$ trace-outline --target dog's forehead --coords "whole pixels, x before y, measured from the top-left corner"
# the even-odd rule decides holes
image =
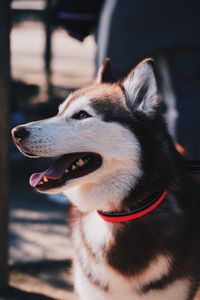
[[[94,103],[97,104],[101,105],[101,104],[105,105],[106,102],[109,102],[109,104],[113,103],[113,105],[119,104],[122,101],[123,95],[121,88],[116,84],[110,85],[112,84],[93,84],[93,85],[80,89],[76,91],[69,95],[67,99],[62,103],[59,109],[59,113],[63,114],[68,113],[66,114],[70,114],[79,110],[83,109],[92,108]]]

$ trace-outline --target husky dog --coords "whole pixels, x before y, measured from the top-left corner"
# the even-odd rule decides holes
[[[200,203],[197,188],[185,172],[184,161],[176,150],[173,142],[167,131],[165,123],[160,113],[160,101],[154,63],[151,59],[145,59],[123,80],[112,84],[108,60],[101,66],[96,82],[71,94],[59,108],[59,112],[55,117],[22,125],[13,129],[12,133],[14,141],[22,153],[30,157],[56,157],[55,161],[46,171],[33,174],[30,179],[31,186],[41,193],[63,193],[74,203],[71,220],[72,234],[75,251],[74,263],[75,275],[75,290],[80,300],[181,300],[200,299],[199,287],[200,281]]]

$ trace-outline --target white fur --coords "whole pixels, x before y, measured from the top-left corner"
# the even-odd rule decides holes
[[[78,226],[74,228],[73,240],[77,253],[74,266],[75,270],[75,284],[76,290],[81,300],[122,300],[120,299],[127,300],[178,300],[176,299],[186,300],[187,290],[188,292],[189,282],[185,280],[176,281],[171,285],[162,291],[156,290],[143,295],[140,293],[140,289],[143,285],[160,278],[164,275],[168,275],[171,261],[169,256],[160,255],[154,258],[146,270],[141,274],[128,278],[123,276],[118,273],[107,264],[102,249],[102,247],[113,243],[112,233],[113,225],[105,222],[98,216],[96,212],[93,212],[85,217],[81,225],[88,245],[96,257],[95,261],[92,260],[83,244],[80,231]],[[83,268],[87,270],[94,282],[97,280],[101,287],[105,287],[109,285],[109,291],[104,291],[89,280],[83,271]]]
[[[89,100],[87,96],[87,95],[79,97],[74,101],[73,101],[70,103],[71,96],[68,97],[59,107],[59,113],[64,113],[64,116],[66,119],[72,117],[73,115],[74,114],[84,109],[85,110],[92,114],[93,113],[94,113],[92,109],[91,110]],[[67,110],[66,108],[67,105]]]
[[[134,278],[132,282],[124,280],[120,277],[115,281],[113,286],[113,290],[107,293],[97,288],[89,282],[89,280],[85,277],[80,265],[76,265],[76,261],[75,266],[76,271],[75,274],[76,290],[80,300],[123,300],[180,300],[187,300],[188,292],[189,287],[190,283],[188,280],[178,280],[164,289],[165,290],[155,290],[150,292],[146,294],[140,294],[134,287]],[[110,273],[112,280],[114,279],[113,275],[114,274]]]
[[[92,110],[89,99],[85,96],[83,96],[70,103],[68,108],[65,109],[68,100],[60,108],[60,114],[50,119],[29,123],[25,125],[31,136],[24,141],[23,148],[36,155],[50,157],[59,156],[67,153],[80,152],[94,152],[100,154],[103,159],[102,166],[95,171],[82,177],[69,181],[62,187],[50,190],[49,193],[53,193],[64,192],[81,210],[85,211],[97,209],[107,210],[119,207],[121,202],[135,184],[142,174],[140,163],[140,146],[136,137],[126,128],[120,124],[113,122],[105,122]],[[76,120],[71,117],[80,110],[86,110],[93,117],[82,120]]]
[[[149,63],[145,62],[141,62],[135,69],[135,70],[130,73],[127,77],[124,82],[124,87],[128,95],[129,100],[134,103],[135,100],[140,93],[143,86],[147,86],[147,92],[143,99],[142,103],[138,106],[137,110],[143,111],[145,113],[150,116],[155,112],[159,104],[159,100],[156,80],[154,74],[152,66]]]

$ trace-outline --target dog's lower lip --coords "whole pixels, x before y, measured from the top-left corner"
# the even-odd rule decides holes
[[[28,157],[33,158],[39,158],[40,156],[34,154],[26,150],[21,147],[18,146],[18,147],[22,154]]]
[[[35,158],[39,158],[39,156],[33,154],[25,151],[24,153],[29,157]]]
[[[58,159],[44,172],[38,173],[33,174],[30,178],[30,182],[31,186],[35,187],[39,191],[47,191],[56,188],[60,187],[66,183],[69,180],[75,179],[86,175],[94,171],[100,167],[102,163],[102,159],[100,155],[95,153],[90,153],[84,152],[82,153],[77,153],[67,154],[62,156]]]

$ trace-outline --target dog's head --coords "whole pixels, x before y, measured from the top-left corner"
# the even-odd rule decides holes
[[[122,200],[135,185],[141,177],[143,172],[141,163],[142,159],[141,143],[136,132],[141,125],[141,119],[145,121],[146,127],[152,126],[153,120],[158,110],[159,100],[153,62],[150,58],[138,65],[123,81],[116,83],[110,83],[109,68],[109,61],[104,62],[99,71],[96,82],[90,86],[81,89],[69,95],[59,108],[59,112],[55,117],[18,126],[12,130],[13,139],[22,153],[30,157],[56,157],[55,161],[45,172],[33,174],[30,179],[30,184],[40,192],[51,193],[64,192],[70,196],[76,191],[72,199],[82,210],[95,209],[112,209],[117,207]]]

